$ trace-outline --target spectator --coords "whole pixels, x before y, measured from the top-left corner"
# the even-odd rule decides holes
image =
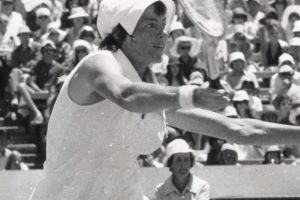
[[[49,90],[50,86],[54,84],[59,75],[63,72],[63,67],[58,63],[54,60],[55,56],[55,53],[57,49],[55,45],[52,41],[48,40],[46,40],[42,45],[41,52],[42,56],[42,60],[41,60],[33,67],[32,72],[33,78],[38,87],[43,90]]]
[[[47,33],[47,29],[48,25],[51,21],[50,17],[51,15],[51,14],[50,10],[46,7],[41,7],[36,10],[36,24],[38,25],[39,29],[34,32],[33,36],[35,41],[40,42],[42,42],[42,36]]]
[[[11,53],[15,47],[16,42],[12,34],[8,31],[7,26],[8,28],[9,19],[7,16],[1,13],[0,16],[0,53],[2,57],[4,56],[8,59]]]
[[[75,40],[73,44],[73,61],[72,65],[73,67],[77,65],[83,58],[91,52],[91,47],[89,43],[87,41],[78,39],[79,40]]]
[[[242,90],[239,90],[235,92],[233,97],[232,100],[233,103],[235,108],[236,108],[237,112],[241,118],[253,118],[249,105],[249,97],[246,91]]]
[[[265,16],[263,12],[262,11],[262,0],[247,0],[247,3],[250,15],[252,16],[252,20],[250,20],[251,24],[251,27],[252,31],[250,31],[256,35],[258,30],[259,30],[260,26],[260,25],[259,21]]]
[[[42,39],[43,41],[47,40],[51,40],[55,45],[57,49],[55,53],[55,61],[56,61],[64,66],[66,66],[69,61],[70,63],[71,58],[70,54],[71,50],[72,49],[70,44],[65,41],[64,40],[67,34],[67,32],[62,30],[58,28],[56,24],[52,23],[50,23],[47,28],[47,33],[43,35]]]
[[[156,200],[178,199],[182,199],[186,200],[190,199],[205,200],[209,200],[210,192],[209,185],[206,181],[202,180],[191,173],[190,170],[194,164],[194,156],[188,144],[182,139],[176,139],[167,145],[167,160],[166,164],[172,174],[165,182],[158,185],[156,189]]]
[[[282,162],[282,153],[280,149],[277,145],[274,145],[270,146],[265,154],[263,163],[261,164],[281,164]]]
[[[66,41],[70,44],[71,44],[77,39],[79,39],[79,34],[81,30],[88,21],[87,21],[89,16],[87,12],[81,7],[73,7],[71,11],[71,15],[67,18],[70,20],[72,20],[72,24],[74,24],[68,30]]]
[[[197,57],[195,57],[199,54],[200,48],[199,43],[200,42],[195,39],[187,36],[181,36],[176,39],[174,45],[170,51],[171,51],[171,56],[178,57],[180,62],[180,65],[183,71],[184,77],[189,80],[189,76],[196,66],[197,61]]]
[[[271,122],[275,122],[275,123],[279,121],[279,111],[277,110],[276,109],[273,105],[269,104],[263,106],[263,110],[258,113],[257,118],[263,121]]]
[[[295,62],[293,58],[290,54],[286,53],[283,53],[279,58],[279,68],[284,65],[289,65],[293,70],[293,74],[292,79],[293,83],[300,86],[300,73],[295,70],[294,71]],[[271,100],[273,100],[279,92],[282,87],[282,80],[279,76],[279,73],[277,72],[271,77],[270,84],[269,94],[271,95]]]
[[[254,82],[255,88],[256,89],[260,88],[256,77],[253,73],[245,71],[246,67],[246,60],[244,54],[241,52],[234,52],[230,54],[229,61],[230,70],[226,77],[225,76],[225,81],[221,82],[223,87],[227,93],[231,96],[233,95],[235,91],[241,89],[242,87],[243,80],[249,80]]]
[[[272,22],[266,25],[266,29],[268,34],[269,41],[267,41],[265,45],[266,45],[264,49],[262,49],[262,54],[264,65],[264,70],[270,71],[274,71],[278,68],[279,60],[278,60],[280,55],[285,52],[288,46],[288,43],[280,39],[279,35],[280,33],[280,24],[277,22],[273,20]]]
[[[7,16],[9,20],[8,21],[7,27],[7,31],[10,36],[14,37],[16,36],[18,31],[21,26],[25,25],[25,22],[21,14],[15,11],[14,10],[14,0],[2,0],[1,11],[1,13]]]
[[[18,32],[18,36],[21,42],[21,44],[13,51],[12,56],[12,67],[20,69],[25,68],[30,69],[30,65],[32,64],[32,61],[37,60],[40,54],[40,45],[37,43],[31,40],[32,34],[28,26],[24,25],[24,26],[20,28]]]
[[[65,30],[69,28],[72,27],[72,21],[67,18],[71,15],[71,12],[72,8],[80,6],[79,5],[78,0],[66,0],[64,4],[64,8],[65,8],[64,12],[62,13],[61,20],[61,27],[64,31]]]
[[[84,25],[80,31],[79,35],[79,39],[85,40],[90,43],[91,49],[91,51],[97,51],[99,48],[99,46],[98,46],[94,43],[96,38],[96,35],[94,29],[90,26],[85,25],[85,27]]]
[[[181,64],[178,58],[171,57],[167,66],[167,73],[165,76],[168,82],[168,85],[173,86],[179,86],[184,85],[187,83],[187,79],[184,77],[183,70],[182,66],[179,64]]]
[[[278,87],[277,93],[273,96],[272,100],[272,104],[277,108],[279,108],[280,102],[282,101],[282,97],[286,97],[291,100],[292,97],[300,93],[300,86],[297,85],[293,83],[293,81],[294,69],[289,65],[284,65],[280,67],[278,74],[279,79],[282,81],[281,87],[279,89]]]
[[[221,148],[221,150],[218,157],[220,166],[221,165],[237,165],[238,159],[238,151],[236,146],[232,144],[228,143],[224,143]]]

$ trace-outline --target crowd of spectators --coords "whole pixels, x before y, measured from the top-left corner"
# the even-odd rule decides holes
[[[218,42],[215,57],[219,74],[215,81],[210,78],[205,60],[207,55],[204,43],[208,36],[200,34],[184,14],[178,2],[174,0],[177,6],[177,13],[171,27],[164,54],[161,63],[154,63],[150,67],[155,75],[159,84],[175,86],[190,84],[206,87],[213,86],[223,90],[230,100],[230,104],[221,112],[228,117],[239,118],[254,118],[277,123],[300,125],[300,0],[226,0],[220,1],[224,9],[224,22],[226,26],[226,32]],[[96,28],[97,11],[100,0],[45,0],[31,8],[20,0],[0,0],[0,93],[1,105],[5,105],[1,112],[2,117],[9,121],[16,121],[23,126],[28,126],[42,123],[46,124],[51,114],[51,110],[65,77],[84,56],[92,52],[97,51],[101,40]],[[202,136],[168,127],[168,134],[162,137],[165,144],[151,155],[140,155],[141,166],[152,165],[154,159],[162,161],[165,147],[174,138],[184,138],[196,151],[196,160],[204,164],[236,164],[242,160],[263,158],[265,163],[280,163],[269,158],[273,151],[279,152],[280,159],[287,158],[297,159],[300,155],[300,149],[296,146],[259,147],[255,146],[241,146],[205,136],[204,132]],[[46,98],[45,107],[39,108],[35,100],[42,96]],[[267,98],[262,99],[261,93],[267,89]]]

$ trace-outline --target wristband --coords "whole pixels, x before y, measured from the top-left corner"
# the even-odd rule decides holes
[[[195,108],[193,101],[194,91],[195,89],[199,88],[198,86],[188,85],[184,86],[181,86],[179,89],[179,103],[180,107],[187,109],[191,108]]]

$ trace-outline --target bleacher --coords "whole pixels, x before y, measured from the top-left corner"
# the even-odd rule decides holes
[[[300,166],[284,165],[271,165],[259,166],[255,165],[253,166],[221,166],[195,167],[193,170],[196,175],[206,180],[210,183],[211,193],[211,199],[220,200],[253,200],[274,200],[281,199],[300,200]],[[43,173],[41,170],[32,170],[27,172],[15,171],[0,172],[0,200],[27,200],[38,181]],[[166,168],[159,169],[155,168],[143,168],[141,171],[141,177],[142,185],[145,195],[149,197],[154,197],[154,189],[157,184],[165,180],[170,174],[169,170]]]

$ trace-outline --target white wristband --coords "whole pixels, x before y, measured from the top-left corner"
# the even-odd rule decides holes
[[[195,108],[193,101],[194,90],[200,87],[192,85],[184,85],[186,86],[181,86],[179,89],[179,105],[183,108],[189,109],[190,108]]]

